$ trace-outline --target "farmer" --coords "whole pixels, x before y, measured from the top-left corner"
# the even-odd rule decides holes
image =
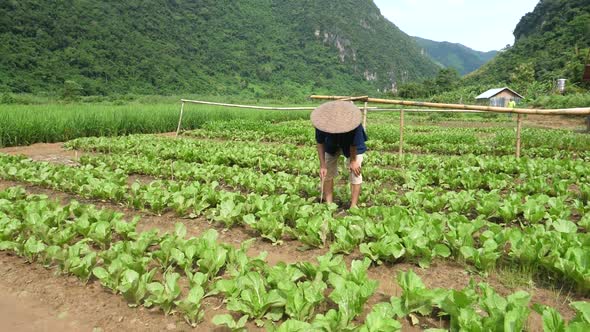
[[[333,203],[334,178],[338,173],[338,161],[341,154],[347,158],[347,165],[350,171],[351,197],[350,208],[356,207],[360,196],[362,180],[361,167],[364,153],[367,149],[365,143],[367,136],[361,124],[362,118],[361,110],[350,101],[334,101],[323,104],[314,110],[311,115],[311,121],[315,128],[318,155],[320,162],[320,177],[322,181],[324,196],[327,203]]]
[[[516,103],[514,99],[512,98],[511,98],[508,104],[508,108],[512,108],[512,109],[516,108]]]
[[[510,102],[509,100],[507,107],[512,109],[516,108],[516,100],[515,102],[514,98],[510,98]],[[514,114],[510,113],[509,112],[508,117],[512,118]]]

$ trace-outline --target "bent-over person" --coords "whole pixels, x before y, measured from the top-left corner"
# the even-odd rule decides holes
[[[320,161],[320,175],[323,185],[324,198],[327,203],[333,203],[334,178],[338,173],[338,161],[341,154],[347,159],[347,165],[350,172],[351,198],[350,207],[353,208],[357,206],[361,190],[362,178],[362,162],[367,148],[365,144],[367,136],[361,123],[362,119],[362,112],[352,102],[340,101],[334,101],[322,105],[314,110],[311,117],[315,130],[318,156]]]

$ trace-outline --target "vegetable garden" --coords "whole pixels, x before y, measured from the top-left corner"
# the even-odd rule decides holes
[[[336,205],[321,204],[313,131],[307,120],[266,121],[243,119],[209,122],[176,138],[149,134],[118,137],[79,138],[65,143],[65,148],[79,151],[74,165],[34,161],[23,156],[0,154],[0,179],[6,189],[0,191],[0,250],[37,265],[79,278],[80,283],[98,283],[106,291],[124,298],[128,305],[161,313],[162,319],[184,320],[187,325],[201,329],[292,331],[375,331],[418,330],[441,331],[589,331],[590,323],[590,136],[567,131],[526,128],[523,132],[523,158],[513,158],[515,130],[503,121],[485,121],[480,117],[462,119],[473,126],[449,127],[415,122],[406,127],[405,156],[396,155],[399,135],[389,113],[370,114],[369,137],[360,208],[349,210],[342,209],[350,190],[343,179],[335,189]],[[146,216],[174,219],[161,230],[142,226]],[[120,209],[141,216],[134,219]],[[63,199],[48,198],[53,192]]]

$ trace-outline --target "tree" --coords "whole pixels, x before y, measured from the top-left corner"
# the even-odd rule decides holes
[[[426,91],[424,84],[418,83],[407,83],[399,86],[397,93],[397,95],[403,98],[411,99],[415,99],[428,96],[428,91]]]
[[[64,83],[62,94],[62,98],[68,100],[72,100],[76,99],[80,97],[82,93],[82,86],[76,82],[72,80],[66,80]]]
[[[563,78],[567,79],[571,82],[579,85],[579,86],[587,88],[590,87],[590,82],[583,82],[583,77],[585,69],[585,66],[588,54],[590,54],[590,49],[583,49],[570,54],[570,57],[565,66],[563,70]]]
[[[453,68],[444,68],[439,71],[434,82],[435,82],[437,93],[439,93],[452,90],[456,87],[460,79],[460,76],[457,70]]]
[[[530,63],[523,63],[514,68],[510,76],[510,81],[515,88],[519,89],[524,90],[529,84],[535,81],[535,73],[534,64]]]

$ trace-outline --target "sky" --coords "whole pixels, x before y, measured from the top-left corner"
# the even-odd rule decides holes
[[[439,41],[445,41],[462,44],[478,51],[500,50],[508,44],[512,45],[514,41],[513,30],[522,17],[528,12],[532,12],[539,0],[496,0],[492,1],[478,0],[373,0],[380,9],[382,14],[408,35]]]

